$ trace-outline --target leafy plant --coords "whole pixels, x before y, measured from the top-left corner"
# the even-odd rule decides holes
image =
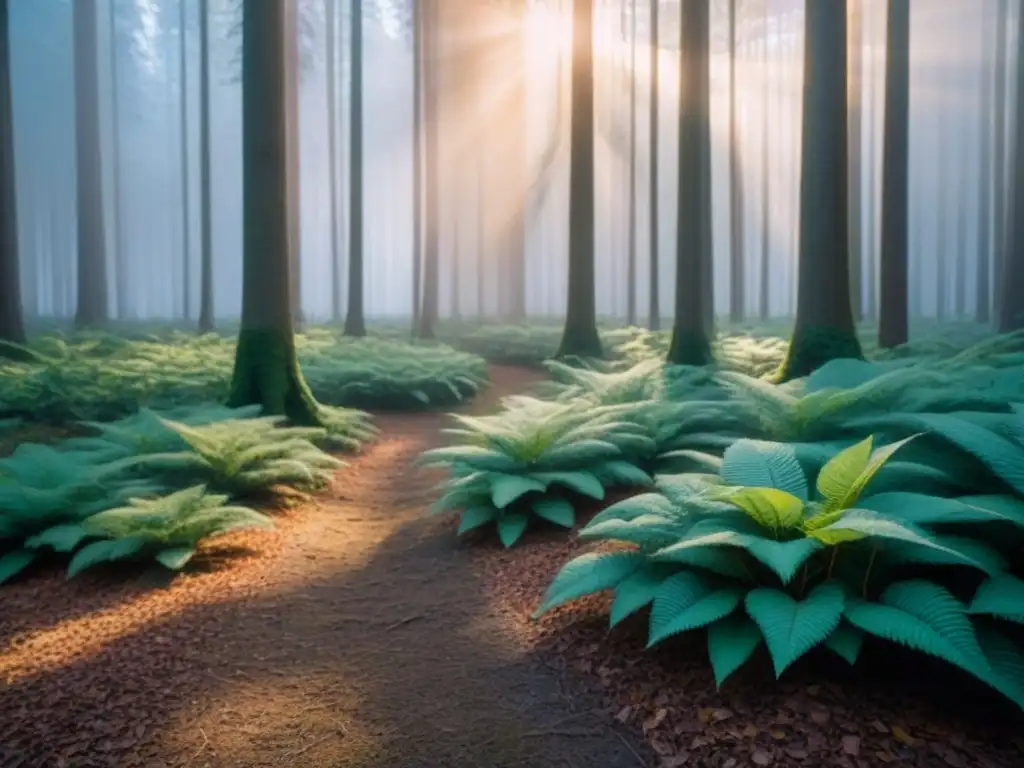
[[[654,448],[641,426],[621,419],[625,408],[617,406],[595,406],[585,402],[566,405],[522,397],[509,401],[514,405],[497,416],[478,418],[454,416],[460,427],[446,431],[460,438],[464,443],[425,452],[421,460],[425,466],[449,468],[451,475],[433,512],[463,509],[459,529],[460,534],[487,524],[496,523],[501,542],[510,548],[524,532],[533,516],[570,529],[576,523],[572,495],[603,500],[606,487],[649,485],[650,475],[637,467],[637,460]]]
[[[632,547],[616,551],[584,554],[566,565],[551,584],[537,615],[590,592],[613,589],[612,625],[650,604],[649,644],[682,632],[706,629],[710,659],[719,685],[765,643],[778,675],[815,647],[822,646],[854,664],[866,634],[893,641],[954,663],[1024,706],[1024,672],[1020,652],[1006,636],[974,620],[975,614],[1016,615],[1007,596],[1017,595],[1016,584],[1006,580],[1007,561],[998,550],[971,533],[989,524],[1024,523],[1024,503],[1010,496],[974,497],[956,501],[916,496],[910,504],[884,503],[871,508],[871,485],[885,463],[913,437],[874,450],[870,438],[839,452],[819,472],[814,495],[793,451],[783,444],[740,440],[725,452],[720,477],[692,476],[659,481],[659,492],[638,496],[608,508],[581,531],[582,538],[623,542]],[[972,606],[955,594],[970,582],[981,583]],[[950,523],[959,528],[956,535],[948,533]]]

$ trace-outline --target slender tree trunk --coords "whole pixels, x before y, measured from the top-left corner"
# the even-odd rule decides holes
[[[879,323],[879,346],[892,347],[908,342],[908,201],[909,185],[910,13],[909,0],[889,0],[888,9],[885,84],[881,253],[880,281],[881,295]]]
[[[957,320],[963,319],[966,314],[967,244],[967,208],[969,201],[967,181],[970,168],[969,143],[966,138],[969,121],[966,114],[959,116],[961,139],[958,143],[957,154],[959,154],[956,175],[957,196],[955,256],[954,269],[954,315]],[[965,93],[960,103],[965,103],[967,99]]]
[[[569,247],[567,314],[564,330],[557,357],[602,357],[603,353],[596,320],[595,271],[595,242],[594,75],[593,34],[594,0],[573,0],[572,42],[573,54],[570,118]]]
[[[852,309],[855,321],[864,320],[862,273],[863,256],[862,229],[862,169],[861,165],[863,68],[863,27],[862,0],[849,0],[849,92],[848,99],[849,121],[849,184],[850,283]]]
[[[993,69],[989,46],[993,32],[990,8],[986,6],[979,19],[981,42],[979,51],[980,61],[980,103],[977,123],[980,139],[979,153],[978,196],[978,223],[977,236],[975,317],[978,323],[990,323],[992,315],[992,294],[991,277],[992,255],[992,143]]]
[[[677,218],[675,319],[668,363],[700,366],[712,360],[705,305],[713,298],[708,295],[705,274],[709,263],[705,221],[710,218],[711,200],[711,179],[705,168],[710,151],[710,10],[708,0],[682,0],[681,16],[680,99],[678,173],[679,184]]]
[[[650,13],[650,58],[651,80],[649,130],[650,157],[649,222],[650,253],[649,260],[649,326],[651,330],[660,330],[659,241],[659,223],[658,219],[659,195],[658,155],[659,147],[659,11],[659,0],[651,0]]]
[[[512,94],[508,111],[510,125],[506,127],[510,141],[508,170],[506,182],[514,191],[514,204],[503,245],[507,266],[507,282],[503,288],[507,301],[507,318],[514,322],[523,322],[526,316],[525,297],[526,265],[525,210],[527,190],[529,186],[525,171],[528,162],[526,139],[526,111],[527,95],[525,45],[525,23],[526,3],[515,5],[515,32],[510,35],[511,55],[511,71],[507,75],[511,82]]]
[[[772,166],[770,158],[770,123],[769,116],[770,88],[773,72],[772,60],[769,51],[769,39],[768,26],[770,18],[768,4],[771,0],[766,0],[764,12],[763,68],[762,105],[762,131],[761,160],[762,166],[761,189],[761,209],[759,297],[759,316],[762,322],[768,319],[771,311],[770,304],[770,221],[771,189],[769,181]]]
[[[76,0],[72,7],[75,69],[75,109],[77,216],[77,304],[75,324],[81,328],[102,324],[108,317],[107,269],[105,248],[104,215],[102,200],[102,146],[98,108],[99,92],[97,57],[97,29],[96,0]]]
[[[338,100],[336,70],[337,66],[336,43],[338,32],[336,8],[336,0],[325,0],[326,52],[327,125],[328,137],[330,251],[331,269],[331,298],[332,318],[333,322],[339,322],[342,315],[341,276],[341,258],[339,250],[338,212],[337,105]]]
[[[412,325],[414,335],[418,333],[422,298],[422,245],[423,223],[422,219],[423,207],[423,159],[422,155],[424,138],[423,113],[423,85],[425,65],[424,56],[424,30],[422,3],[429,0],[418,0],[412,3],[413,13],[413,164],[412,172],[413,182],[412,206],[413,210],[412,274],[413,292],[413,310]]]
[[[630,120],[628,230],[627,299],[627,324],[632,326],[637,324],[637,203],[636,196],[637,110],[636,100],[637,96],[637,0],[631,0],[631,40],[630,44],[629,115]]]
[[[729,121],[730,235],[730,318],[734,324],[743,321],[746,294],[745,279],[745,236],[744,227],[745,219],[741,164],[741,147],[738,135],[738,119],[736,77],[737,41],[736,37],[737,15],[737,0],[729,0],[728,12],[729,58]]]
[[[805,8],[803,119],[801,156],[799,278],[796,323],[789,351],[778,376],[782,381],[805,376],[831,359],[848,357],[859,358],[862,354],[852,314],[849,285],[848,187],[847,57],[846,0],[808,3]]]
[[[268,415],[283,414],[295,423],[311,425],[320,422],[318,407],[300,371],[294,346],[290,248],[296,244],[289,236],[289,208],[298,201],[287,185],[297,180],[289,172],[289,153],[297,148],[289,141],[288,96],[297,83],[297,60],[287,52],[287,17],[295,11],[291,0],[243,0],[242,82],[244,130],[242,144],[244,175],[243,199],[244,237],[242,315],[229,401],[233,408],[258,403]]]
[[[214,325],[213,255],[212,240],[212,208],[210,110],[209,6],[207,0],[200,0],[199,7],[200,23],[200,148],[201,244],[200,307],[198,328],[201,333],[212,332]]]
[[[22,300],[20,283],[16,193],[15,186],[15,166],[11,80],[10,28],[9,17],[9,0],[0,0],[0,357],[18,356],[16,352],[4,347],[3,342],[24,343],[26,339],[22,311]]]
[[[876,153],[877,69],[874,51],[877,38],[874,15],[869,12],[867,24],[871,52],[867,62],[868,99],[867,112],[867,177],[866,232],[867,240],[861,265],[865,293],[864,316],[872,319],[876,317],[876,286],[875,271],[877,260],[877,241],[878,233],[876,221],[877,196],[876,171]]]
[[[190,188],[188,132],[187,45],[186,24],[187,26],[186,0],[179,0],[179,69],[178,73],[179,87],[179,134],[180,142],[179,157],[181,200],[183,307],[183,316],[186,322],[190,319],[192,314],[191,297],[192,282],[191,269],[190,229]]]
[[[363,164],[363,17],[362,0],[351,0],[351,85],[350,100],[349,203],[350,207],[349,226],[349,249],[348,303],[344,329],[345,335],[359,337],[366,336],[364,309],[364,255]]]
[[[121,178],[119,66],[117,24],[117,0],[110,0],[109,17],[111,85],[112,179],[111,199],[112,203],[112,223],[114,230],[115,285],[116,289],[117,316],[123,319],[128,317],[130,286],[129,261],[125,242],[121,200]]]
[[[423,0],[427,17],[423,21],[425,64],[424,68],[425,114],[425,180],[426,184],[425,207],[425,219],[426,223],[423,277],[423,294],[416,336],[421,339],[434,339],[439,310],[439,214],[441,189],[439,167],[439,95],[438,91],[439,61],[440,6],[437,0]]]
[[[1008,208],[1006,196],[1008,179],[1006,172],[1008,82],[1008,41],[1009,13],[1008,0],[998,0],[998,6],[996,26],[995,64],[993,136],[993,213],[994,251],[993,276],[998,286],[1003,285],[1004,258],[1007,252],[1007,228],[1006,215]],[[996,290],[993,294],[993,314],[998,318],[1001,314],[1002,290]]]
[[[288,191],[294,198],[288,205],[288,235],[290,242],[289,252],[291,259],[291,306],[295,328],[301,328],[304,322],[302,307],[301,232],[301,160],[300,156],[301,138],[300,93],[299,88],[301,59],[299,47],[299,0],[288,0],[285,30],[286,55],[289,59],[289,65],[296,75],[288,81],[286,95],[287,140],[290,145],[287,153],[288,167]]]
[[[944,104],[939,102],[939,116],[937,121],[938,183],[936,212],[937,216],[936,280],[936,319],[943,320],[947,317],[949,247],[948,238],[949,190],[948,157],[948,128],[945,123],[949,116]]]
[[[1002,267],[1000,286],[1001,294],[998,329],[1001,333],[1024,329],[1024,303],[1021,299],[1024,295],[1024,118],[1024,61],[1024,13],[1017,13],[1016,47],[1015,114],[1019,117],[1014,121],[1013,138],[1013,158],[1010,199],[1013,207],[1008,218],[1007,246]]]

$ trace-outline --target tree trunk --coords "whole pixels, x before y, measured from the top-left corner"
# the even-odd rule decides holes
[[[111,81],[110,88],[111,98],[112,170],[111,179],[112,223],[114,230],[115,287],[116,291],[117,316],[123,319],[128,317],[128,308],[130,289],[129,261],[125,245],[124,230],[122,221],[121,188],[120,118],[119,69],[117,30],[117,0],[110,0],[109,17]]]
[[[909,131],[910,13],[909,0],[889,0],[888,13],[885,80],[885,108],[884,112],[880,288],[879,345],[887,349],[908,342],[908,204],[909,182]]]
[[[512,92],[507,112],[509,124],[503,127],[510,141],[505,183],[513,190],[513,207],[503,243],[503,255],[506,260],[506,282],[501,289],[506,296],[507,319],[513,322],[524,322],[526,315],[525,299],[526,265],[525,209],[529,184],[526,177],[527,155],[526,109],[527,105],[525,43],[525,21],[526,3],[515,6],[514,29],[510,36],[510,70],[507,74]]]
[[[423,276],[423,292],[416,336],[421,339],[433,339],[439,312],[439,215],[441,187],[439,169],[439,95],[438,91],[439,59],[440,8],[437,0],[423,0],[427,17],[423,21],[424,46],[425,136],[425,215],[426,225]]]
[[[812,2],[805,6],[805,29],[803,110],[801,159],[799,277],[796,323],[789,350],[779,373],[779,379],[783,381],[807,375],[831,359],[862,356],[851,309],[849,288],[848,179],[846,16],[846,0],[832,0],[826,3]]]
[[[594,0],[573,0],[572,40],[573,54],[570,117],[568,300],[565,325],[557,357],[597,358],[603,355],[596,319],[595,270],[595,234],[594,81],[593,30]]]
[[[637,110],[636,106],[637,78],[636,74],[637,60],[637,0],[631,0],[631,24],[629,98],[630,140],[629,153],[628,252],[627,277],[627,325],[634,326],[637,321],[637,263],[637,209],[636,190]]]
[[[188,148],[188,107],[186,31],[187,18],[186,9],[186,0],[179,0],[179,69],[178,73],[179,87],[179,133],[180,143],[179,156],[181,203],[183,303],[183,316],[187,323],[192,314],[191,299],[192,278],[191,273],[190,228],[190,202]]]
[[[993,32],[991,15],[987,7],[980,15],[979,23],[981,36],[980,57],[980,101],[978,121],[978,129],[980,134],[978,187],[978,222],[977,237],[975,318],[978,323],[990,323],[992,315],[992,294],[991,277],[992,255],[992,130],[991,121],[994,89],[992,59],[989,52],[989,45]]]
[[[852,309],[855,321],[864,320],[862,273],[863,256],[862,213],[862,169],[861,165],[863,66],[863,51],[862,0],[849,0],[849,75],[848,114],[849,146],[849,185],[850,287]]]
[[[949,190],[948,157],[948,128],[945,121],[950,117],[941,100],[938,106],[939,112],[937,123],[938,181],[936,212],[937,216],[936,281],[936,315],[938,320],[943,320],[947,317],[949,248],[948,239]]]
[[[877,69],[874,50],[877,39],[874,17],[870,12],[867,22],[871,53],[867,65],[868,95],[867,118],[867,156],[866,161],[867,171],[866,234],[867,238],[861,263],[862,279],[865,296],[863,317],[876,318],[876,281],[875,276],[878,234],[876,213],[877,203],[876,164],[875,160],[876,152]]]
[[[659,144],[659,12],[659,0],[651,0],[650,18],[650,56],[651,80],[649,130],[650,155],[649,224],[650,251],[649,262],[649,328],[656,331],[660,329],[659,240],[658,206],[659,198],[658,152]]]
[[[98,108],[99,94],[97,59],[97,29],[96,0],[76,0],[72,7],[74,41],[75,81],[77,228],[77,304],[75,325],[80,328],[96,326],[106,322],[108,315],[107,274],[102,186],[102,146]]]
[[[762,322],[770,317],[770,218],[771,192],[769,181],[771,171],[770,150],[770,126],[769,113],[770,87],[773,67],[770,59],[768,25],[769,21],[768,4],[766,0],[763,22],[763,56],[762,117],[762,129],[761,162],[762,166],[761,189],[761,210],[759,296],[759,317]]]
[[[412,198],[413,218],[412,269],[413,299],[412,326],[414,335],[418,334],[421,311],[422,293],[422,246],[423,224],[422,218],[423,208],[423,159],[422,155],[424,139],[423,112],[423,84],[425,67],[423,9],[420,1],[412,2],[413,24],[413,155],[412,160],[413,194]]]
[[[297,79],[296,60],[286,54],[286,15],[294,12],[293,0],[243,0],[242,82],[244,130],[242,143],[244,176],[244,246],[242,315],[229,401],[231,407],[260,404],[267,415],[285,415],[295,423],[311,425],[319,421],[318,407],[299,369],[294,342],[290,279],[292,240],[289,236],[289,209],[298,199],[287,189],[290,178],[288,153],[295,150],[288,140],[288,92]]]
[[[213,280],[211,154],[210,107],[209,13],[208,0],[200,0],[199,8],[200,20],[200,146],[201,246],[200,307],[198,328],[201,333],[212,332],[214,325],[214,303]]]
[[[349,182],[349,250],[348,302],[344,331],[347,336],[362,337],[366,335],[364,308],[364,236],[363,185],[363,19],[362,0],[352,0],[351,11],[351,42],[350,46],[351,64],[350,121]]]
[[[1007,90],[1008,46],[1007,39],[1009,23],[1008,0],[999,0],[996,27],[993,138],[994,151],[993,160],[993,184],[994,192],[993,203],[994,261],[992,271],[996,284],[1001,286],[1003,282],[1004,259],[1007,251],[1007,233],[1006,215],[1008,207],[1006,197],[1007,188],[1006,163],[1007,138],[1006,133],[1008,95]],[[1001,313],[1002,290],[995,290],[993,296],[993,314],[998,318]]]
[[[677,216],[675,319],[672,340],[667,359],[670,364],[705,365],[712,360],[705,307],[712,297],[708,295],[705,275],[709,264],[709,244],[704,225],[711,213],[711,180],[706,165],[710,151],[710,115],[709,48],[710,10],[708,0],[682,0],[680,11],[681,28],[679,145],[678,154],[678,176],[679,182]]]
[[[13,126],[9,9],[9,0],[0,0],[0,357],[19,356],[12,350],[4,348],[3,342],[24,343],[26,339],[22,313],[19,262]]]
[[[326,52],[326,82],[329,183],[329,207],[331,282],[331,302],[332,320],[338,323],[341,319],[342,308],[341,287],[341,258],[339,250],[338,213],[337,106],[338,101],[336,72],[337,66],[336,43],[338,33],[336,0],[325,0]]]
[[[1018,117],[1014,120],[1013,143],[1013,158],[1010,199],[1013,206],[1009,216],[1009,228],[1000,284],[1001,295],[998,330],[1003,333],[1024,329],[1024,302],[1020,301],[1024,294],[1024,118],[1024,62],[1024,13],[1017,13],[1016,46],[1015,113]]]
[[[301,232],[301,173],[300,150],[301,143],[300,96],[299,86],[301,61],[299,35],[299,14],[300,0],[289,0],[284,30],[285,38],[285,54],[289,61],[289,67],[296,73],[286,83],[286,98],[287,140],[289,145],[287,153],[288,191],[293,197],[288,206],[288,229],[290,264],[291,305],[294,327],[301,328],[304,322],[302,307]]]
[[[730,318],[733,323],[739,323],[744,319],[745,297],[745,237],[744,226],[745,220],[738,124],[737,107],[736,66],[737,42],[736,38],[737,10],[736,0],[729,0],[728,13],[729,59],[729,132],[730,242]]]

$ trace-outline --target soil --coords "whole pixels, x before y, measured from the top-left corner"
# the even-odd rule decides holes
[[[423,515],[441,477],[414,467],[418,454],[441,441],[442,413],[378,417],[383,435],[339,473],[331,490],[280,516],[277,531],[226,536],[204,552],[194,571],[161,584],[152,572],[95,572],[66,583],[58,571],[39,570],[3,591],[0,618],[0,765],[21,767],[159,766],[407,768],[634,768],[648,762],[599,699],[526,652],[492,604],[487,588],[474,571],[472,548],[455,541],[453,520]],[[494,369],[495,386],[471,410],[494,409],[498,395],[524,391],[539,374],[513,369]]]

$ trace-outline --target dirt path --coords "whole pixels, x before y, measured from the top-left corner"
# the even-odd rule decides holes
[[[470,566],[470,553],[455,542],[451,520],[423,517],[438,477],[416,469],[413,462],[424,449],[438,444],[445,419],[440,413],[379,418],[384,435],[338,475],[335,489],[290,518],[277,542],[239,566],[246,583],[220,576],[216,567],[166,592],[126,594],[105,620],[83,617],[76,632],[57,625],[37,629],[26,642],[0,635],[9,645],[0,668],[9,683],[0,693],[0,740],[10,759],[24,758],[23,766],[281,766],[367,768],[573,768],[635,768],[645,764],[612,726],[610,715],[522,652],[506,630]],[[474,411],[493,405],[497,396],[524,389],[535,376],[512,369],[495,369],[496,388]],[[226,584],[199,599],[181,598],[219,579]],[[48,664],[18,662],[18,654],[38,656],[48,647]],[[73,641],[86,649],[61,658],[60,647]],[[123,614],[135,611],[149,619],[126,622]],[[175,609],[153,608],[163,598]]]

